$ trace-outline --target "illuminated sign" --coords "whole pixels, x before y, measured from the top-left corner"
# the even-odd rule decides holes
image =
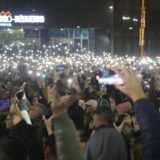
[[[30,24],[28,23],[44,23],[45,21],[45,17],[41,15],[12,15],[11,12],[7,11],[5,11],[7,12],[4,11],[0,12],[0,26],[12,26],[12,23],[22,24],[26,23]]]

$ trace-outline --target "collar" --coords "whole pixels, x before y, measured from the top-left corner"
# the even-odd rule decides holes
[[[101,125],[95,129],[96,132],[104,128],[113,128],[114,129],[113,125]]]

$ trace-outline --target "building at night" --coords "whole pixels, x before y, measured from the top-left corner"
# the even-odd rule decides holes
[[[56,43],[61,41],[65,43],[71,42],[75,44],[80,43],[80,45],[85,47],[88,46],[92,50],[99,52],[105,51],[114,53],[122,55],[127,54],[135,55],[139,55],[139,34],[141,2],[140,0],[72,0],[26,0],[28,1],[16,0],[12,1],[8,0],[0,0],[0,11],[10,11],[14,15],[41,15],[45,16],[45,23],[38,24],[24,25],[20,29],[24,31],[23,37],[25,38],[32,39],[37,38],[38,42],[47,43]],[[159,0],[149,1],[146,0],[146,20],[145,43],[145,52],[150,55],[159,54],[160,46],[159,47],[160,37],[160,15]],[[3,26],[0,26],[1,31],[8,28]],[[86,33],[87,29],[87,37],[84,36],[84,32]],[[3,35],[8,32],[6,31],[1,34]],[[16,28],[12,26],[12,30]],[[78,37],[75,35],[79,35]]]

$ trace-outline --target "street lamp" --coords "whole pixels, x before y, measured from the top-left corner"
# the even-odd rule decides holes
[[[115,8],[113,6],[109,6],[109,9],[112,10]]]
[[[127,21],[131,19],[129,16],[122,16],[122,19],[125,21]]]
[[[111,46],[111,55],[114,55],[114,1],[112,0],[112,4],[109,6],[111,17],[111,44],[110,42]]]
[[[138,19],[136,18],[131,19],[134,21],[132,22],[138,22]]]
[[[139,31],[140,29],[139,39],[140,53],[141,57],[145,56],[144,55],[144,43],[145,29],[145,0],[142,0],[141,16],[140,28]]]
[[[133,27],[129,27],[129,30],[133,30]]]

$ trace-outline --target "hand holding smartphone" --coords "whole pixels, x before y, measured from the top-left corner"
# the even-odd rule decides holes
[[[112,70],[103,70],[105,71],[100,71],[98,75],[96,76],[96,80],[100,83],[98,84],[105,85],[122,85],[123,83],[123,79],[122,81],[121,76],[120,78],[118,74],[117,74]]]

